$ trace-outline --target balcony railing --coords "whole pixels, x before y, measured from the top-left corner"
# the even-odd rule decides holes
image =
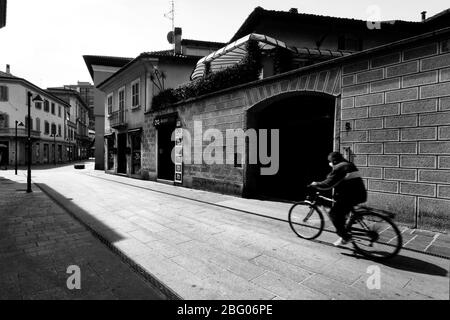
[[[15,137],[15,128],[0,128],[0,136],[5,137]],[[17,131],[17,136],[22,138],[23,137],[27,137],[28,135],[28,129],[24,128],[18,128]],[[31,137],[34,138],[40,138],[41,134],[41,131],[31,130]]]
[[[126,110],[118,110],[120,111],[115,111],[111,113],[109,117],[110,123],[111,128],[120,128],[127,127],[126,116]]]

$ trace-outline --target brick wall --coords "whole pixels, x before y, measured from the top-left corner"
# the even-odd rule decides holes
[[[385,54],[381,54],[343,67],[342,80],[341,148],[351,147],[354,162],[359,166],[369,191],[369,204],[384,209],[399,213],[398,218],[404,222],[421,227],[438,226],[448,229],[450,225],[450,159],[450,52],[443,52],[443,42],[435,41]],[[350,124],[351,130],[345,130],[346,124]]]

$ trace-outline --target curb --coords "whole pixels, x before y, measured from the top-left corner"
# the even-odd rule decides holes
[[[46,186],[39,183],[34,183],[37,187],[59,206],[69,214],[73,218],[82,225],[97,239],[101,242],[114,253],[136,273],[149,283],[154,289],[158,290],[161,295],[168,300],[184,300],[184,299],[140,265],[127,256],[124,252],[117,248],[108,240],[82,219],[76,212],[77,210],[67,203],[66,199],[64,197],[57,195]]]

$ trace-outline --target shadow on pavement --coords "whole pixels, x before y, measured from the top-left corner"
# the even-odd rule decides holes
[[[144,281],[119,258],[90,235],[86,235],[86,221],[90,225],[95,223],[95,229],[102,228],[102,235],[108,234],[108,241],[119,241],[121,236],[91,216],[85,211],[72,203],[54,190],[42,184],[39,191],[34,184],[32,193],[18,192],[27,188],[25,183],[16,182],[0,176],[0,300],[111,300],[124,299],[155,300],[166,299],[157,287],[148,281]],[[78,266],[82,276],[82,289],[76,290],[69,289],[68,280],[71,273],[67,271],[69,266]],[[54,202],[64,209],[54,207]]]
[[[107,242],[112,243],[123,240],[123,237],[115,231],[101,221],[100,221],[88,212],[74,203],[71,198],[67,198],[52,188],[45,184],[39,183],[33,183],[37,186],[50,198],[55,202],[80,223],[91,231],[98,238],[102,241],[106,240]]]
[[[353,257],[359,259],[364,259],[370,261],[374,261],[377,263],[382,264],[386,266],[400,270],[437,276],[447,276],[449,271],[435,264],[425,261],[411,257],[400,255],[385,261],[372,260],[356,253],[350,254],[346,253],[342,253],[342,255]]]

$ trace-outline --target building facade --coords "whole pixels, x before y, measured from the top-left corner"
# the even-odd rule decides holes
[[[93,90],[94,98],[94,110],[93,112],[95,120],[95,142],[94,146],[95,166],[95,170],[104,170],[105,154],[104,145],[105,123],[105,94],[97,88],[95,86]],[[133,59],[132,58],[118,57],[84,55],[84,59],[94,84],[96,86],[108,78]]]
[[[87,106],[89,110],[89,129],[91,130],[95,130],[94,104],[94,85],[88,82],[82,82],[78,81],[76,85],[64,85],[64,88],[69,89],[71,89],[78,92],[84,101]]]
[[[89,70],[96,86],[99,90],[95,96],[95,108],[98,117],[103,116],[103,131],[96,121],[96,169],[104,168],[107,172],[125,174],[140,178],[140,152],[142,144],[141,131],[144,113],[150,109],[152,97],[162,89],[176,87],[181,84],[188,82],[195,63],[199,58],[212,52],[224,45],[223,43],[184,39],[182,39],[182,28],[175,28],[172,41],[174,49],[144,53],[135,59],[91,56],[84,57]],[[100,156],[98,150],[105,150],[104,154]],[[124,138],[128,129],[131,133]],[[100,136],[98,132],[103,132],[104,136]],[[99,106],[99,101],[101,101],[101,112]],[[98,160],[104,160],[101,165]],[[119,131],[121,135],[119,141]],[[100,143],[104,143],[101,148]]]
[[[142,148],[145,143],[142,139],[144,123],[144,114],[151,109],[152,97],[164,88],[172,88],[188,82],[190,74],[199,56],[187,56],[180,54],[174,55],[173,50],[143,53],[118,71],[112,76],[99,84],[98,88],[104,92],[106,97],[105,104],[105,171],[109,173],[122,174],[132,177],[141,178],[142,174],[141,168],[142,164],[141,160]],[[164,155],[170,157],[170,153]]]
[[[66,139],[65,132],[66,122],[64,116],[70,108],[69,104],[48,92],[38,87],[24,79],[13,76],[7,69],[7,72],[0,72],[0,89],[1,93],[0,102],[0,151],[2,155],[1,163],[3,166],[14,165],[16,156],[18,165],[24,165],[27,160],[27,133],[28,117],[27,98],[29,91],[34,95],[39,94],[44,101],[31,104],[31,127],[32,149],[32,164],[43,164],[60,163],[68,161],[68,157],[70,144]],[[18,125],[17,134],[17,140],[15,133],[16,121]],[[17,155],[16,152],[16,140],[17,142]]]
[[[92,140],[89,135],[89,107],[81,96],[78,91],[70,89],[52,88],[48,88],[47,91],[64,101],[65,101],[70,105],[70,109],[66,114],[67,124],[65,133],[71,145],[70,156],[71,161],[79,160],[88,159],[90,154],[90,150],[92,147]]]

